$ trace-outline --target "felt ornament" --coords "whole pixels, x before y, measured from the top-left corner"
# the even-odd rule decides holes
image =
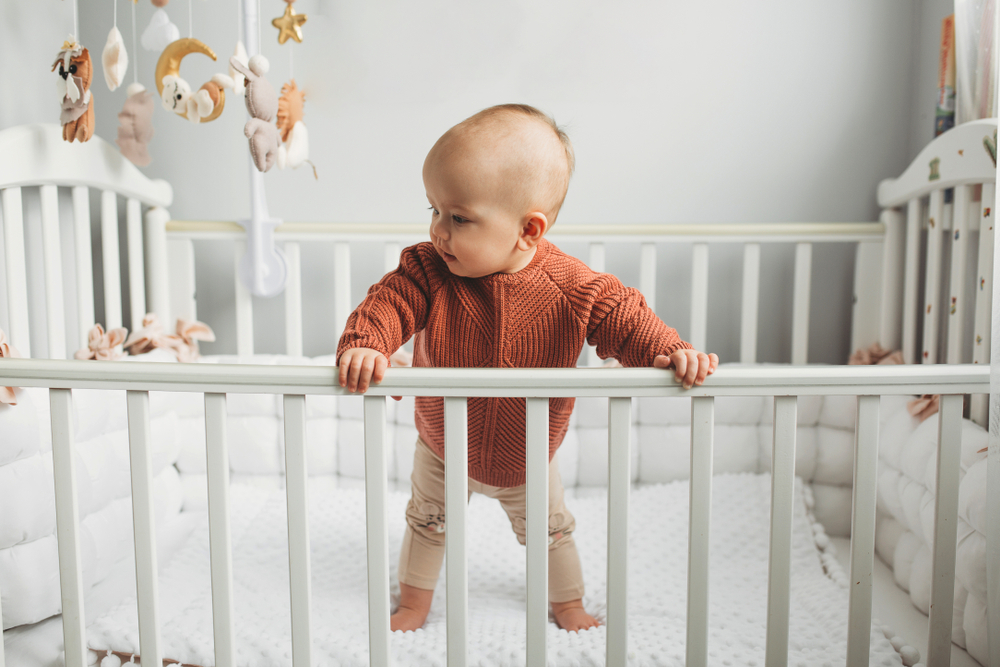
[[[283,143],[278,147],[277,165],[280,170],[287,167],[296,168],[308,160],[308,133],[303,121],[305,95],[293,80],[283,85],[278,103],[277,120],[276,124]],[[313,165],[314,177],[318,177]]]
[[[240,73],[230,64],[229,71],[229,75],[233,82],[233,89],[236,94],[242,96],[245,90],[245,77]],[[245,66],[248,64],[249,58],[244,45],[242,41],[238,41],[232,57],[236,59]]]
[[[63,45],[52,67],[52,71],[59,69],[59,89],[62,94],[60,121],[63,127],[63,139],[70,142],[77,141],[84,142],[90,140],[94,130],[94,115],[93,102],[90,88],[93,72],[93,67],[88,50],[77,43],[71,36]]]
[[[258,54],[251,58],[246,67],[233,56],[230,60],[230,64],[246,77],[245,88],[245,105],[252,118],[245,125],[244,132],[249,141],[249,147],[254,164],[259,171],[266,172],[275,164],[281,137],[274,121],[278,108],[278,100],[273,87],[263,75],[269,70],[269,63],[265,57]]]
[[[119,346],[125,341],[127,330],[121,327],[109,330],[106,334],[102,326],[98,322],[88,333],[88,347],[75,352],[74,357],[79,360],[115,360],[125,356]]]
[[[151,0],[152,4],[157,7],[160,8],[164,7],[168,4],[169,0]]]
[[[290,37],[300,44],[303,40],[301,26],[306,22],[308,17],[304,14],[298,14],[294,11],[293,6],[294,0],[284,0],[287,4],[283,16],[276,18],[272,20],[272,25],[279,29],[278,40],[279,44],[284,44]]]
[[[154,133],[152,125],[152,116],[155,105],[153,95],[148,92],[142,84],[134,83],[127,88],[128,96],[122,110],[118,115],[119,124],[116,142],[123,156],[139,167],[147,166],[151,161],[147,147]]]
[[[184,57],[191,53],[203,53],[216,61],[215,53],[201,41],[190,37],[173,42],[164,49],[157,63],[155,77],[163,108],[186,118],[194,123],[214,121],[221,114],[225,104],[225,88],[233,88],[233,80],[225,74],[216,74],[197,91],[193,93],[190,84],[179,75],[179,67]]]
[[[175,333],[166,334],[155,313],[148,313],[143,318],[142,327],[133,333],[124,344],[124,348],[130,348],[130,354],[135,355],[143,354],[158,348],[165,348],[174,353],[180,362],[191,362],[197,360],[200,356],[198,345],[199,340],[211,342],[215,340],[214,332],[209,326],[201,322],[177,318]]]
[[[163,9],[158,9],[153,15],[149,24],[141,36],[141,42],[144,49],[155,52],[163,51],[169,45],[179,39],[180,33],[178,27],[170,21],[168,16]]]
[[[120,86],[123,80],[129,61],[122,36],[117,27],[112,27],[102,54],[102,62],[105,80],[110,91],[114,91]]]

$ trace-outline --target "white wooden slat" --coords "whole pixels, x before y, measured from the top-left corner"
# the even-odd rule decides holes
[[[649,306],[655,313],[656,309],[656,286],[657,252],[656,244],[651,242],[641,243],[640,258],[640,290]]]
[[[548,621],[548,495],[549,433],[548,416],[549,398],[526,398],[526,522],[527,606],[526,614],[527,632],[526,660],[528,665],[546,665],[546,636]]]
[[[878,448],[879,412],[880,396],[858,396],[855,435],[850,573],[850,590],[848,628],[847,665],[867,664],[870,652],[876,508]]]
[[[215,658],[217,667],[235,667],[236,661],[233,591],[233,579],[230,500],[229,495],[229,460],[226,428],[227,422],[226,393],[205,393],[205,409],[207,481],[209,522]]]
[[[608,462],[609,469],[608,498],[607,624],[606,665],[624,667],[628,661],[627,593],[628,537],[628,518],[631,472],[631,398],[613,397],[609,399]]]
[[[140,655],[152,665],[161,665],[163,660],[158,613],[158,575],[155,530],[155,511],[152,496],[153,483],[152,466],[152,447],[149,418],[149,397],[146,391],[127,390],[127,405],[132,500],[140,646]]]
[[[742,305],[740,351],[740,363],[756,363],[759,290],[760,253],[760,243],[745,243],[744,247],[743,270]]]
[[[365,475],[367,531],[367,544],[370,665],[390,665],[389,651],[390,613],[389,584],[388,528],[386,500],[388,489],[387,475],[386,424],[386,396],[366,395],[364,401]]]
[[[918,276],[920,261],[922,208],[920,199],[913,199],[908,202],[907,209],[905,260],[902,333],[902,349],[905,363],[910,364],[917,363],[918,356],[917,341],[917,326],[920,309],[918,298],[919,280]]]
[[[287,276],[284,294],[285,314],[286,355],[294,356],[303,356],[303,330],[302,307],[301,274],[301,256],[299,242],[286,242],[283,247],[287,269]]]
[[[714,420],[714,397],[692,397],[689,526],[688,588],[686,667],[707,667],[708,663],[709,573],[711,497],[713,468]]]
[[[20,188],[12,187],[0,191],[0,198],[2,198],[3,222],[8,317],[7,332],[8,341],[25,357],[31,357],[28,311],[27,283],[25,257],[22,198]]]
[[[285,395],[283,400],[286,487],[292,634],[292,657],[294,667],[312,667],[312,645],[309,538],[308,533],[307,489],[308,475],[305,445],[306,433],[306,400],[304,395]]]
[[[76,272],[75,277],[78,319],[76,345],[77,349],[85,349],[88,344],[88,332],[96,322],[94,296],[89,189],[85,186],[74,186],[72,192],[74,247]]]
[[[965,297],[966,270],[968,261],[969,236],[968,227],[969,210],[972,205],[972,186],[959,186],[954,189],[954,212],[951,231],[951,269],[949,282],[950,298],[948,303],[947,328],[947,363],[954,364],[962,363],[962,352],[966,339],[963,334],[966,308]]]
[[[48,348],[48,359],[67,359],[67,347],[65,337],[65,317],[66,307],[63,296],[63,287],[58,192],[57,185],[42,185],[40,190],[43,256],[45,278],[46,316]]]
[[[991,182],[982,185],[981,204],[977,212],[979,235],[977,271],[977,278],[974,289],[976,297],[975,302],[974,330],[972,344],[973,364],[989,364],[991,345],[990,327],[993,286],[993,263],[995,186]],[[970,419],[986,429],[988,423],[989,403],[989,395],[973,394],[970,400]]]
[[[57,534],[65,657],[65,664],[77,667],[84,667],[87,663],[82,560],[82,555],[79,530],[79,515],[74,460],[72,395],[70,389],[49,389],[52,441],[52,457],[55,491]]]
[[[905,241],[905,222],[901,211],[894,209],[882,210],[880,219],[885,227],[883,250],[880,308],[881,317],[879,325],[878,340],[884,349],[901,350],[901,338]]]
[[[707,349],[707,319],[708,287],[709,247],[707,243],[698,243],[693,245],[692,258],[691,320],[690,342],[696,350],[703,351]]]
[[[105,314],[105,329],[109,331],[123,325],[122,306],[122,292],[120,272],[120,253],[118,221],[117,196],[115,192],[106,190],[102,192],[101,207],[101,226],[103,281]]]
[[[850,350],[866,349],[878,341],[881,318],[880,309],[882,270],[884,251],[882,239],[875,241],[861,241],[856,245],[854,275],[852,315],[851,320],[851,341]]]
[[[811,277],[812,243],[801,242],[796,245],[794,283],[792,345],[791,364],[806,365],[808,356],[810,301]]]
[[[963,399],[962,395],[941,395],[940,400],[940,409],[936,484],[935,489],[935,514],[931,589],[930,594],[928,649],[926,664],[946,667],[950,664],[952,635],[960,467]]]
[[[141,204],[138,200],[130,198],[126,203],[126,217],[129,287],[131,319],[131,331],[138,330],[142,325],[142,321],[146,313],[146,293]]]
[[[351,265],[350,244],[346,242],[336,242],[334,246],[334,307],[335,321],[334,338],[338,340],[345,327],[352,308],[351,293]]]
[[[252,294],[240,278],[239,267],[247,245],[245,240],[241,240],[234,244],[234,269],[235,293],[235,303],[237,338],[237,355],[242,356],[249,356],[253,354],[254,348],[253,315],[253,309]]]
[[[394,270],[399,264],[401,250],[399,242],[386,242],[384,245],[384,271],[388,273]]]
[[[1000,665],[1000,284],[1000,270],[985,278],[992,283],[990,342],[990,398],[988,427],[987,478],[985,530],[986,535],[987,631],[989,656],[988,663],[992,665]],[[993,267],[1000,269],[1000,246],[994,233],[992,245]],[[1000,34],[1000,12],[994,11],[994,34]],[[1000,167],[993,178],[995,184],[1000,184]],[[991,220],[996,220],[995,212],[991,211]]]
[[[170,303],[170,291],[168,266],[166,225],[169,220],[169,214],[166,209],[155,207],[149,209],[145,216],[145,254],[147,261],[147,283],[149,287],[149,303],[148,312],[154,312],[165,326],[174,321]]]
[[[790,574],[792,522],[794,505],[794,475],[797,399],[793,396],[775,396],[774,401],[770,535],[770,546],[768,576],[767,625],[765,661],[766,667],[783,667],[787,665],[788,649],[790,598]]]
[[[444,399],[445,421],[445,514],[447,518],[446,543],[447,621],[447,660],[449,667],[465,667],[468,659],[468,586],[467,531],[468,468],[467,398],[448,397]]]
[[[589,260],[588,265],[594,272],[604,272],[606,255],[604,243],[599,242],[589,244]],[[600,366],[602,362],[597,353],[596,346],[587,345],[586,350],[586,365],[591,366]]]
[[[195,276],[195,258],[193,241],[185,238],[170,238],[167,247],[171,310],[175,318],[182,318],[190,320],[197,320]],[[165,323],[168,330],[173,330],[174,322]]]
[[[923,342],[921,356],[921,363],[937,363],[938,332],[940,313],[940,281],[942,258],[942,240],[944,223],[943,212],[943,195],[941,190],[934,190],[931,194],[928,214],[927,245],[926,250],[924,300],[922,309],[923,319]]]

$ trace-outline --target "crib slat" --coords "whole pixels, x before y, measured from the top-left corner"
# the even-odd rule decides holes
[[[335,323],[334,338],[338,339],[343,331],[351,311],[351,268],[350,245],[346,242],[336,242],[334,249],[334,290],[335,300],[334,305]]]
[[[589,245],[589,268],[596,272],[605,272],[605,245],[601,242],[596,242]],[[586,366],[597,366],[601,365],[601,361],[597,354],[596,347],[588,345],[586,349]]]
[[[67,355],[64,314],[66,309],[63,296],[62,264],[59,222],[58,189],[56,185],[42,185],[40,189],[42,233],[45,280],[47,334],[48,342],[48,357],[52,359],[66,359]]]
[[[808,355],[811,273],[812,244],[805,242],[796,244],[793,313],[792,344],[791,364],[806,365]]]
[[[607,624],[606,664],[624,667],[627,663],[628,649],[627,609],[628,517],[631,474],[631,398],[611,397],[609,401],[609,442],[608,457],[609,475],[608,498]]]
[[[928,652],[926,664],[947,667],[950,663],[952,634],[957,533],[963,397],[959,395],[941,395],[940,400],[937,467],[935,494],[935,513],[932,575],[930,599]]]
[[[90,220],[89,189],[85,186],[74,186],[72,190],[74,243],[76,271],[75,276],[77,307],[77,337],[75,345],[79,349],[86,348],[88,343],[88,332],[95,323],[91,233]]]
[[[981,205],[978,211],[979,247],[977,270],[977,279],[974,289],[976,295],[973,339],[972,343],[973,363],[990,364],[991,337],[990,330],[993,284],[993,258],[994,232],[993,228],[995,192],[994,184],[988,183],[982,185]],[[970,417],[976,423],[985,428],[988,424],[989,396],[985,394],[975,394],[971,396]]]
[[[707,243],[698,243],[693,245],[692,258],[691,322],[690,343],[698,350],[707,350],[707,319],[708,285],[709,247]]]
[[[760,248],[760,243],[745,243],[744,247],[741,334],[740,347],[740,363],[756,363],[759,290]]]
[[[652,310],[656,311],[656,273],[657,253],[656,244],[651,242],[641,244],[640,259],[640,290],[646,300],[648,305]]]
[[[226,394],[218,393],[205,393],[206,452],[212,591],[214,630],[215,656],[217,667],[234,667],[236,663],[234,619],[233,614],[233,579],[229,487],[229,463],[226,424],[227,419]]]
[[[79,517],[73,452],[72,403],[71,389],[49,389],[51,416],[53,468],[55,488],[58,554],[59,558],[62,616],[66,664],[81,667],[85,666],[87,662],[81,546],[79,532]]]
[[[952,226],[951,270],[949,283],[950,293],[950,305],[947,318],[948,323],[947,344],[947,364],[962,364],[962,354],[965,337],[963,337],[965,304],[965,283],[968,252],[968,216],[971,203],[971,186],[965,185],[954,188],[954,204]]]
[[[309,539],[308,534],[307,489],[308,476],[305,448],[306,424],[306,400],[304,395],[284,395],[285,466],[291,607],[293,663],[296,667],[311,667],[311,612]]]
[[[774,416],[772,458],[770,537],[770,548],[768,573],[767,636],[765,663],[766,667],[777,667],[787,665],[788,652],[791,542],[794,501],[794,474],[796,431],[797,398],[793,396],[775,396],[774,401]]]
[[[446,397],[444,401],[445,419],[445,464],[446,504],[445,513],[447,524],[445,535],[446,547],[447,607],[447,658],[449,667],[462,667],[467,664],[468,629],[467,625],[468,607],[467,521],[468,471],[467,398]]]
[[[386,242],[384,245],[384,269],[386,273],[393,271],[399,264],[400,253],[401,251],[399,242]]]
[[[243,256],[246,252],[246,240],[239,240],[234,245],[234,269],[235,291],[235,304],[237,332],[237,355],[242,356],[252,356],[254,348],[253,321],[253,313],[252,296],[249,290],[240,278],[239,266]]]
[[[526,493],[527,609],[526,613],[527,631],[527,665],[546,665],[546,631],[548,620],[548,479],[549,450],[548,398],[526,398]]]
[[[875,529],[878,450],[879,408],[880,396],[858,396],[855,438],[852,532],[851,530],[850,593],[848,626],[847,665],[868,664],[870,650]]]
[[[942,258],[943,208],[943,196],[941,190],[931,191],[928,218],[928,238],[926,254],[925,284],[923,312],[924,317],[922,363],[937,363],[938,332],[940,307],[940,279]]]
[[[145,274],[142,229],[141,203],[138,199],[129,198],[126,203],[126,215],[129,277],[130,308],[131,312],[131,331],[141,328],[143,318],[146,313]]]
[[[879,329],[878,340],[884,349],[895,350],[901,349],[901,332],[904,264],[905,230],[902,212],[897,209],[882,210],[880,220],[885,226],[885,234],[883,240],[883,249]]]
[[[389,640],[390,622],[388,536],[388,526],[386,500],[388,492],[386,442],[386,396],[364,396],[365,473],[367,534],[368,583],[370,665],[390,665]]]
[[[140,655],[152,665],[162,665],[162,651],[158,613],[158,576],[156,542],[154,529],[155,515],[152,493],[153,484],[152,463],[152,446],[150,434],[148,392],[127,390],[127,404],[134,538],[140,644]]]
[[[293,356],[301,356],[303,347],[303,332],[302,307],[300,245],[296,242],[285,242],[284,251],[287,267],[287,276],[284,295],[285,311],[286,354]]]
[[[714,418],[714,397],[692,397],[689,523],[688,589],[686,667],[706,667],[708,663],[709,570],[711,498],[713,466]]]
[[[906,239],[905,260],[902,335],[902,349],[905,363],[912,364],[917,362],[917,348],[916,337],[919,306],[918,301],[918,275],[920,260],[921,234],[921,216],[922,212],[921,201],[918,197],[909,201],[907,207]]]
[[[171,238],[168,242],[168,253],[170,296],[172,305],[171,309],[175,317],[191,320],[197,320],[197,313],[195,289],[195,259],[193,241],[187,238]],[[169,331],[173,329],[173,322],[166,323]]]
[[[156,313],[163,324],[167,325],[173,321],[170,301],[166,225],[169,220],[169,214],[164,208],[154,207],[148,210],[145,217],[145,243],[146,257],[148,261],[148,277],[150,302],[148,312]]]
[[[112,191],[102,191],[101,210],[102,260],[105,310],[105,329],[110,330],[122,326],[122,294],[120,272],[120,255],[118,225],[117,194]]]
[[[11,187],[0,192],[2,199],[7,296],[8,322],[8,340],[25,357],[31,357],[28,312],[27,286],[21,188]]]

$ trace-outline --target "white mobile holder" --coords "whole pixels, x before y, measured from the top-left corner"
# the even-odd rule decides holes
[[[287,263],[281,250],[275,246],[273,233],[276,226],[282,223],[280,219],[271,218],[268,213],[264,192],[263,176],[255,167],[251,158],[250,162],[251,194],[251,216],[249,220],[242,220],[238,222],[246,229],[247,248],[239,266],[239,278],[255,297],[271,297],[281,293],[284,289],[287,277]]]

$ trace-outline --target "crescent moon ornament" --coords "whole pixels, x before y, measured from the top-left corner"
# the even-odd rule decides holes
[[[171,43],[162,51],[157,63],[155,73],[155,79],[158,92],[162,100],[164,85],[163,81],[164,77],[169,76],[180,78],[179,73],[180,64],[184,57],[192,53],[199,53],[209,56],[213,61],[218,59],[215,54],[207,45],[197,39],[191,38],[182,38]],[[188,109],[175,110],[175,114],[196,122],[209,122],[219,117],[224,109],[225,97],[224,87],[216,86],[218,90],[218,99],[210,115],[196,119],[189,116]]]

